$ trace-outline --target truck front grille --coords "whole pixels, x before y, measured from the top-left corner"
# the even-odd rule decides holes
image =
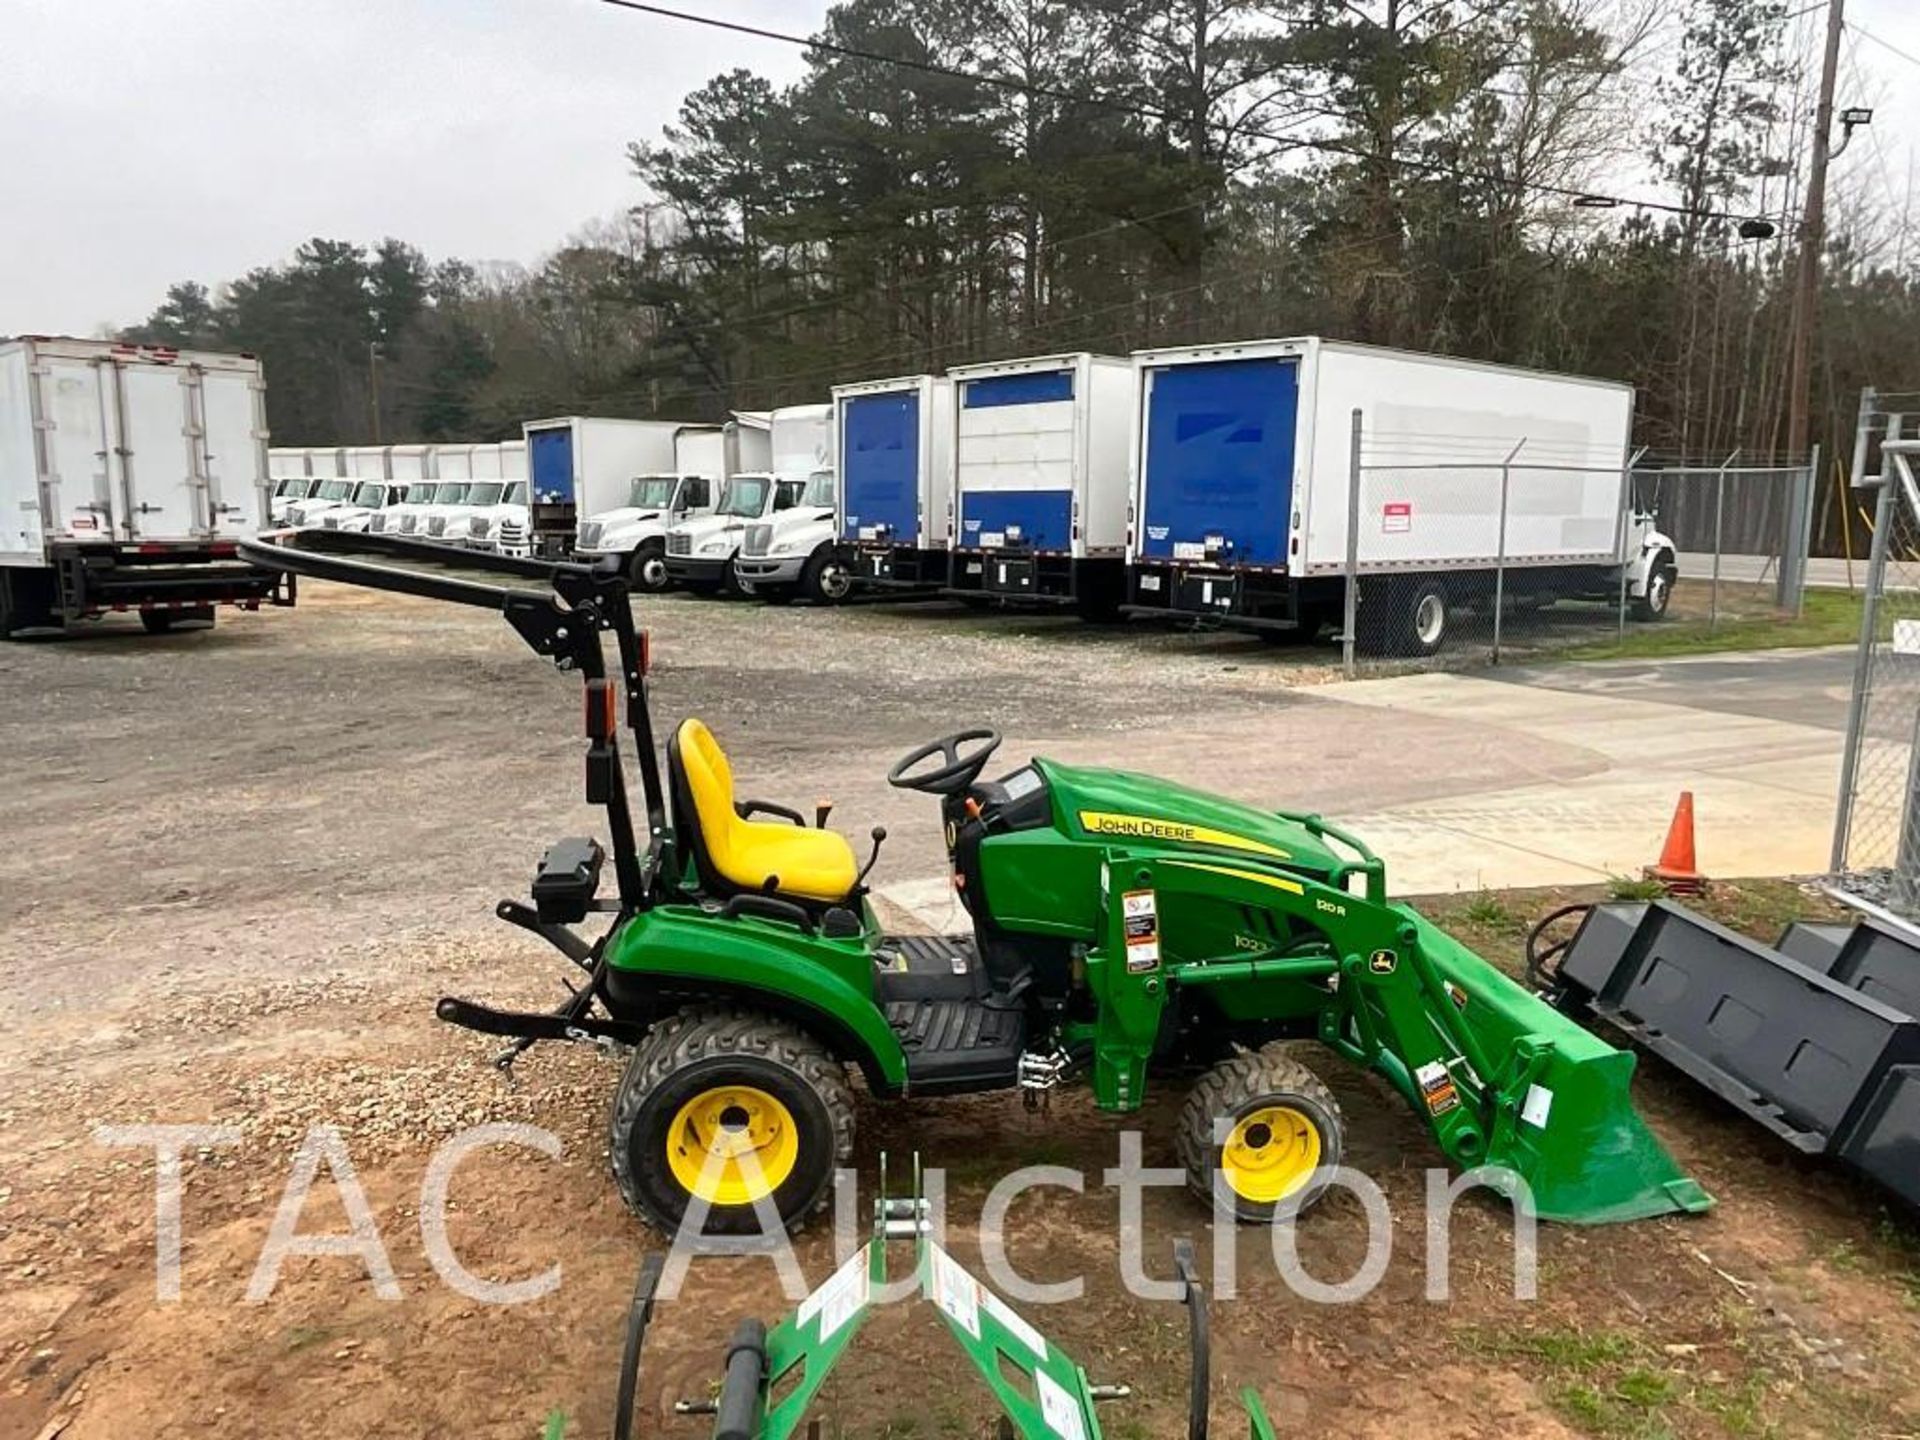
[[[755,524],[747,527],[744,534],[742,546],[742,553],[747,556],[766,556],[770,546],[773,526],[766,524]]]
[[[399,533],[408,534],[415,533],[418,525],[419,516],[412,514],[400,517],[399,524]]]
[[[668,535],[666,549],[669,554],[686,556],[691,554],[691,536],[683,533]]]
[[[577,545],[584,550],[597,550],[604,530],[604,523],[588,521],[581,524]]]
[[[427,534],[432,537],[438,537],[443,536],[447,525],[447,517],[437,516],[429,519]]]

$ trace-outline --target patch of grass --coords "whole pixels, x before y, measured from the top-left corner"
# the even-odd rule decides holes
[[[1720,622],[1710,633],[1706,616],[1707,586],[1687,581],[1677,590],[1675,604],[1686,612],[1652,624],[1629,624],[1623,637],[1566,651],[1566,658],[1577,660],[1666,657],[1740,650],[1813,647],[1853,643],[1859,638],[1862,604],[1856,591],[1808,588],[1802,615],[1730,615],[1724,602]]]
[[[547,1416],[542,1433],[543,1440],[565,1440],[568,1423],[568,1418],[564,1411],[556,1409]]]
[[[295,1352],[331,1339],[334,1333],[328,1326],[296,1325],[289,1328],[286,1332],[284,1340],[285,1347],[288,1352]]]
[[[1684,1381],[1672,1373],[1656,1367],[1641,1341],[1627,1332],[1557,1328],[1526,1331],[1503,1331],[1475,1335],[1466,1342],[1483,1353],[1532,1361],[1549,1372],[1542,1391],[1560,1415],[1587,1433],[1624,1440],[1653,1440],[1675,1434],[1673,1410],[1681,1408],[1689,1397]]]
[[[1469,900],[1462,911],[1463,917],[1468,923],[1484,929],[1499,931],[1516,929],[1519,923],[1517,918],[1499,895],[1483,888]]]
[[[1613,875],[1607,881],[1607,895],[1610,900],[1628,902],[1642,902],[1660,899],[1665,893],[1665,886],[1658,880],[1642,877],[1638,878],[1627,875]]]

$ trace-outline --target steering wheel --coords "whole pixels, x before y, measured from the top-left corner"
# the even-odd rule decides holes
[[[976,728],[962,731],[922,745],[901,758],[888,772],[888,783],[896,787],[944,797],[962,794],[975,780],[1001,742],[999,732],[989,728]],[[915,769],[937,755],[946,763],[915,773]],[[971,742],[979,742],[963,753],[961,747]]]

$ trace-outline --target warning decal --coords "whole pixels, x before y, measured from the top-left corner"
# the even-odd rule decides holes
[[[1407,501],[1392,501],[1384,503],[1382,511],[1382,533],[1410,533],[1412,520],[1412,503]]]
[[[1123,922],[1126,951],[1126,966],[1129,973],[1143,973],[1157,968],[1160,962],[1156,896],[1152,889],[1123,892]]]

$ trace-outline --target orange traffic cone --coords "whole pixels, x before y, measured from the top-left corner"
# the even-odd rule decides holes
[[[1696,894],[1705,889],[1706,877],[1697,870],[1694,831],[1694,807],[1692,791],[1683,791],[1680,795],[1658,862],[1644,869],[1645,877],[1661,882],[1669,893]]]

